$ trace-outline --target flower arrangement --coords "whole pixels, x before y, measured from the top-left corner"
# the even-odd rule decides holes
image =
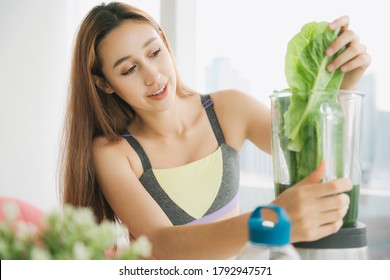
[[[62,211],[53,211],[44,216],[39,226],[29,223],[21,221],[16,221],[19,211],[18,205],[11,203],[3,204],[4,221],[0,221],[0,259],[50,259],[57,260],[106,259],[133,259],[146,258],[150,257],[151,251],[151,246],[146,237],[141,237],[136,240],[129,246],[117,248],[118,233],[122,233],[127,232],[123,226],[112,222],[104,221],[98,225],[92,211],[88,208],[77,208],[67,205],[62,208]]]

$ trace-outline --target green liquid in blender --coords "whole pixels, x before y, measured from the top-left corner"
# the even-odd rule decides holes
[[[358,215],[359,199],[360,189],[360,185],[356,184],[358,185],[354,185],[352,190],[345,193],[350,197],[350,203],[349,208],[346,214],[343,219],[343,227],[353,227],[355,224],[357,220]],[[275,183],[275,196],[277,196],[283,192],[284,191],[291,187],[291,185],[283,184],[279,183]]]

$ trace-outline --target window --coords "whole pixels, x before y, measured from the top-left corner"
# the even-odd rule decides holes
[[[365,101],[365,119],[364,117],[362,160],[364,172],[364,180],[368,188],[390,188],[387,170],[390,168],[390,151],[386,143],[390,138],[385,127],[390,116],[390,98],[385,88],[387,67],[384,61],[389,61],[389,54],[385,51],[389,46],[390,42],[373,34],[372,29],[378,34],[385,33],[383,21],[379,24],[380,13],[383,13],[382,21],[386,16],[379,5],[375,9],[376,13],[371,16],[366,13],[366,6],[355,1],[331,1],[319,8],[313,7],[313,2],[308,0],[292,1],[278,1],[266,2],[246,0],[240,1],[231,0],[227,1],[218,0],[209,1],[197,0],[196,5],[196,88],[203,93],[224,88],[238,88],[258,98],[265,104],[269,104],[269,96],[273,90],[285,88],[286,84],[284,77],[284,57],[288,42],[299,30],[303,24],[312,21],[329,21],[341,15],[348,14],[351,19],[351,28],[358,30],[358,34],[363,42],[368,45],[373,60],[372,64],[360,83],[360,90],[366,94]],[[270,175],[270,162],[260,153],[255,153],[251,146],[247,144],[242,153],[243,160],[242,168],[244,173],[259,173],[265,175]]]

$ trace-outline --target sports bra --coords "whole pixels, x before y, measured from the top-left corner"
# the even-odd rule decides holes
[[[225,143],[225,139],[213,107],[213,102],[209,95],[201,95],[201,102],[206,111],[211,126],[218,142],[218,147],[214,152],[203,158],[179,167],[159,169],[154,169],[151,164],[149,158],[140,144],[130,132],[126,132],[122,135],[137,153],[141,161],[143,168],[143,172],[139,179],[144,187],[165,213],[173,225],[194,224],[215,221],[220,219],[238,209],[239,201],[238,195],[239,177],[240,172],[239,165],[239,155],[237,151]]]

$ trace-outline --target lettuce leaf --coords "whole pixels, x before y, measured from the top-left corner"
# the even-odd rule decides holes
[[[319,141],[320,134],[319,127],[319,121],[320,117],[319,108],[322,103],[336,101],[337,96],[336,92],[330,93],[331,90],[336,90],[340,88],[344,74],[339,70],[329,72],[325,69],[329,63],[343,50],[341,50],[332,57],[328,57],[325,52],[328,47],[338,36],[339,30],[330,30],[327,22],[312,22],[303,26],[300,32],[293,37],[288,44],[285,61],[285,75],[289,88],[292,93],[288,110],[284,114],[284,119],[283,126],[284,135],[288,140],[288,151],[284,153],[294,152],[296,159],[296,167],[289,167],[290,170],[296,168],[297,178],[291,178],[295,183],[303,178],[316,168],[320,160]]]
[[[290,89],[294,92],[306,99],[308,98],[307,94],[311,91],[316,90],[339,89],[343,78],[343,73],[339,71],[329,72],[326,69],[327,65],[335,58],[329,57],[324,53],[328,47],[338,36],[339,30],[330,30],[327,22],[312,22],[303,26],[300,32],[289,41],[285,61],[285,75]]]

